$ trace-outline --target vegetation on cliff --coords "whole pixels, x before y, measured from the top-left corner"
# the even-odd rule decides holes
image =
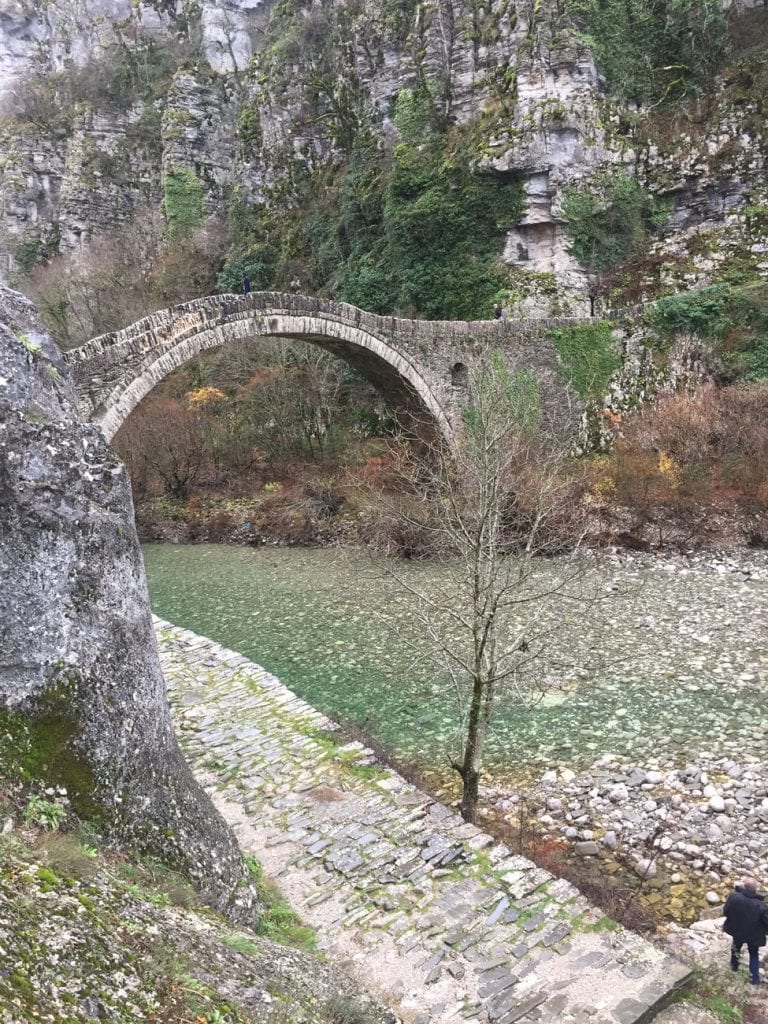
[[[289,193],[278,201],[249,206],[237,195],[230,209],[232,244],[218,281],[221,289],[237,290],[243,272],[248,272],[253,288],[288,288],[297,276],[306,292],[330,295],[374,312],[424,316],[431,319],[486,319],[505,282],[504,270],[498,260],[504,235],[520,216],[522,201],[521,187],[517,181],[473,168],[465,136],[457,129],[440,129],[434,97],[427,87],[400,90],[393,117],[400,138],[391,155],[383,151],[372,128],[362,126],[340,166],[294,175]]]
[[[690,92],[709,88],[728,55],[727,17],[722,0],[569,0],[570,11],[588,28],[587,40],[604,75],[609,91],[620,100],[641,104],[673,100]]]
[[[300,923],[255,864],[265,914],[257,931],[237,930],[201,903],[185,879],[152,861],[120,853],[104,845],[99,835],[75,819],[63,789],[34,795],[11,787],[6,779],[0,806],[0,916],[3,941],[0,953],[0,1018],[8,1024],[47,1020],[74,1022],[111,1019],[127,1022],[218,1024],[279,1024],[287,1019],[310,1024],[373,1024],[384,1019],[384,1013],[339,970],[326,965],[314,953],[314,934]]]
[[[127,135],[108,147],[96,139],[82,164],[82,185],[133,187],[126,169],[136,157],[144,172],[142,203],[132,196],[108,247],[94,239],[93,257],[57,256],[62,226],[39,226],[10,241],[19,268],[59,337],[70,345],[115,326],[117,308],[127,319],[206,289],[239,290],[245,272],[253,288],[290,289],[344,299],[372,311],[438,318],[487,317],[496,298],[512,306],[529,299],[567,310],[571,283],[515,261],[503,247],[527,210],[525,191],[538,158],[505,160],[530,144],[556,151],[558,137],[581,131],[585,162],[565,181],[550,173],[553,226],[562,215],[571,239],[568,251],[586,275],[582,286],[609,307],[685,288],[693,281],[743,283],[760,276],[760,212],[766,205],[744,138],[760,153],[765,147],[765,53],[768,40],[768,12],[759,8],[725,12],[719,0],[570,0],[564,5],[426,10],[407,0],[382,5],[279,3],[271,10],[250,63],[228,77],[207,67],[200,14],[192,3],[170,13],[167,35],[148,31],[137,16],[115,26],[115,40],[107,56],[31,79],[19,91],[9,133],[55,137],[99,112],[123,111]],[[686,177],[711,177],[709,189],[745,187],[738,209],[753,208],[748,240],[729,242],[704,231],[682,239],[668,216],[690,202],[684,184],[669,176],[700,147],[702,156]],[[607,95],[595,96],[586,123],[571,123],[581,109],[546,94],[525,113],[520,101],[520,79],[530,77],[529,65],[555,60],[572,70],[595,58]],[[214,157],[232,162],[226,183],[209,159],[212,111],[189,108],[199,102],[232,105],[232,151]],[[167,230],[134,258],[134,270],[119,256],[124,235],[136,234],[162,203]],[[98,280],[110,264],[135,301],[100,302]],[[402,57],[402,78],[383,98],[371,92],[394,53]],[[470,59],[474,70],[470,113],[466,101],[456,61]],[[96,279],[94,304],[76,291],[90,275]],[[443,50],[443,70],[435,60],[437,38]],[[485,67],[484,47],[499,65]]]

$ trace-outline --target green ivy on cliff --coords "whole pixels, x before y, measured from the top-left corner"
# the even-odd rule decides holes
[[[384,201],[384,227],[390,272],[397,285],[397,308],[420,313],[428,318],[467,319],[489,317],[494,296],[502,284],[502,273],[496,262],[502,236],[519,218],[522,210],[519,184],[472,172],[465,160],[448,152],[443,137],[436,136],[428,142],[403,142],[397,147]]]
[[[694,335],[713,344],[721,363],[721,377],[726,383],[739,380],[756,381],[768,378],[768,284],[762,283],[740,288],[722,284],[697,291],[667,297],[660,300],[649,314],[651,326],[666,338],[684,335]]]
[[[610,379],[621,363],[610,323],[600,321],[595,323],[559,329],[553,333],[554,344],[560,360],[560,373],[581,397],[586,400],[599,398],[606,393]]]
[[[727,21],[722,0],[568,0],[570,11],[586,30],[584,38],[591,47],[611,93],[624,102],[648,103],[677,97],[707,86],[722,65],[727,51]]]
[[[205,214],[204,193],[202,184],[193,171],[186,167],[172,167],[163,176],[163,208],[168,228],[169,237],[176,238],[186,235],[202,224]]]
[[[652,196],[635,177],[623,171],[606,171],[586,186],[567,189],[562,207],[566,222],[566,228],[572,240],[569,251],[585,269],[594,274],[612,269],[629,259],[641,248],[651,235],[658,232],[668,218],[671,211],[670,204]]]

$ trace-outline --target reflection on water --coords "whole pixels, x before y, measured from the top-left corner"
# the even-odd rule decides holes
[[[640,761],[705,750],[766,753],[768,654],[759,636],[768,611],[768,585],[698,572],[604,568],[591,570],[591,586],[604,598],[585,617],[583,610],[553,612],[550,672],[567,684],[529,711],[510,699],[500,701],[489,752],[497,770],[588,764],[605,752]],[[411,617],[404,607],[395,613],[396,633],[381,617],[382,606],[392,598],[364,555],[329,550],[249,549],[219,545],[152,545],[143,547],[153,605],[157,615],[216,640],[266,667],[323,712],[353,720],[394,753],[432,765],[444,763],[456,725],[456,706],[452,688],[406,644]],[[405,567],[425,587],[443,588],[447,569],[418,563]]]

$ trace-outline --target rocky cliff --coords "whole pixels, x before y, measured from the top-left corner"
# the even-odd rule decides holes
[[[7,113],[0,128],[4,270],[17,276],[58,251],[75,251],[94,236],[161,202],[170,225],[218,212],[229,220],[230,248],[221,287],[233,287],[246,269],[257,287],[287,287],[291,282],[386,312],[392,307],[436,315],[408,281],[408,265],[443,244],[455,221],[441,219],[441,209],[453,199],[488,238],[456,256],[460,277],[474,261],[487,279],[492,255],[505,269],[492,288],[515,313],[588,312],[598,291],[621,303],[722,279],[740,283],[768,272],[765,91],[768,12],[755,0],[731,3],[723,13],[719,0],[690,4],[667,0],[666,28],[627,20],[624,0],[602,5],[586,0],[229,0],[227,4],[115,0],[15,0],[0,17],[0,61]],[[401,225],[403,143],[422,153],[430,139],[437,157],[420,179],[421,196],[439,192],[440,203],[412,210]],[[617,212],[603,234],[628,236],[623,245],[608,247],[592,230],[608,209]],[[493,215],[483,220],[467,191],[480,181]],[[448,291],[455,264],[442,260],[430,289]],[[436,240],[415,221],[419,212],[438,226]],[[398,228],[418,245],[417,258],[408,253]],[[439,309],[443,315],[466,315],[461,303]],[[502,190],[515,189],[516,203],[508,204]],[[374,207],[378,190],[386,197],[383,210]]]
[[[77,813],[111,835],[185,872],[218,908],[237,921],[255,920],[255,900],[236,840],[195,781],[176,744],[159,663],[127,476],[96,427],[82,423],[76,414],[74,388],[59,351],[44,332],[33,308],[20,294],[0,288],[0,606],[0,777],[64,790]]]

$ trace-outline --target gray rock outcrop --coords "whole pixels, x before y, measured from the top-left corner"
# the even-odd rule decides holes
[[[591,186],[622,168],[669,205],[671,216],[638,283],[638,297],[653,290],[655,273],[666,291],[710,282],[722,266],[766,272],[766,241],[759,212],[765,205],[765,119],[758,86],[713,87],[704,119],[681,105],[679,124],[672,109],[639,112],[608,96],[582,24],[575,23],[561,2],[522,0],[483,5],[462,0],[430,4],[333,1],[322,4],[277,5],[273,0],[229,0],[225,3],[129,3],[125,0],[67,0],[35,7],[12,0],[0,14],[0,106],[19,116],[0,120],[0,277],[17,274],[57,252],[74,253],[93,238],[131,220],[144,207],[159,209],[169,172],[194,174],[209,213],[224,213],[233,198],[269,205],[292,193],[292,183],[349,160],[333,131],[337,112],[371,131],[384,152],[399,138],[392,114],[400,91],[427,82],[440,93],[440,113],[470,145],[475,166],[485,174],[519,182],[524,193],[520,219],[507,231],[502,254],[511,276],[518,315],[589,314],[590,276],[572,253],[563,207],[570,189]],[[116,105],[97,91],[62,109],[54,76],[113,64],[126,37],[187,46],[168,84],[152,98],[127,90]],[[31,109],[24,85],[32,78],[49,85],[46,110]],[[757,5],[758,0],[732,0],[723,5],[740,11]]]
[[[18,293],[0,287],[0,667],[0,775],[65,788],[74,810],[123,842],[182,870],[215,906],[233,919],[245,922],[255,917],[256,903],[235,838],[197,784],[180,753],[173,732],[154,636],[142,559],[134,526],[128,477],[97,428],[78,419],[74,389],[61,354],[43,330],[32,305]]]

